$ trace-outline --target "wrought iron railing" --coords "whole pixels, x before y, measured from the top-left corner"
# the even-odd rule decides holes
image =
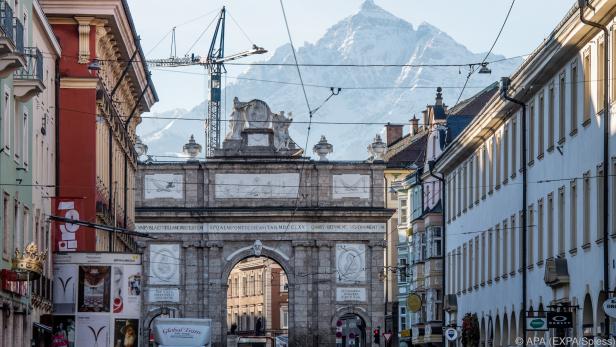
[[[17,52],[24,52],[24,29],[23,25],[19,19],[18,18],[14,18],[15,44],[15,45]]]
[[[41,51],[36,47],[24,47],[24,55],[26,59],[26,66],[19,69],[15,72],[15,78],[20,79],[37,80],[41,82],[43,81],[43,57]]]
[[[13,10],[10,6],[7,1],[3,0],[0,3],[0,29],[4,35],[10,39],[10,40],[14,40],[13,19]]]

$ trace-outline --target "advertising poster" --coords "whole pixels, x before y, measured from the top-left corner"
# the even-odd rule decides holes
[[[111,266],[83,266],[79,266],[79,279],[78,302],[78,312],[110,312],[111,270]]]
[[[53,331],[52,340],[59,345],[65,345],[68,347],[75,347],[75,316],[54,316],[53,321]]]
[[[123,284],[124,288],[123,292],[126,293],[124,307],[125,307],[124,312],[125,316],[132,317],[139,317],[141,302],[142,281],[141,266],[124,266],[124,280]]]
[[[76,318],[76,346],[95,347],[105,347],[109,346],[110,326],[109,328],[110,320],[110,315],[78,315]]]
[[[114,330],[114,338],[112,346],[115,347],[138,347],[139,327],[139,319],[115,319]]]
[[[69,264],[54,264],[53,295],[53,310],[55,314],[73,314],[75,311],[76,286],[78,279],[77,265]]]
[[[121,266],[114,266],[112,272],[113,272],[112,279],[112,291],[113,295],[112,308],[112,312],[116,314],[123,312],[124,308],[124,298],[126,294],[124,286],[124,268]]]
[[[179,244],[150,244],[150,271],[149,284],[175,285],[179,284],[179,270],[180,248]]]

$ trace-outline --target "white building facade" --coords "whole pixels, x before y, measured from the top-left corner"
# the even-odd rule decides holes
[[[446,293],[453,295],[446,320],[460,327],[465,313],[478,314],[481,345],[514,346],[516,337],[522,337],[526,315],[571,306],[573,327],[564,331],[528,332],[529,337],[572,336],[605,336],[606,328],[602,304],[608,296],[604,289],[604,247],[609,247],[609,288],[613,289],[616,282],[616,272],[611,265],[615,258],[616,216],[613,212],[616,205],[616,129],[613,121],[610,131],[608,168],[603,164],[603,127],[604,69],[609,69],[612,81],[616,70],[614,58],[608,67],[603,62],[604,54],[614,55],[616,48],[614,44],[616,1],[592,1],[592,7],[584,11],[585,18],[609,27],[608,42],[601,31],[580,21],[580,11],[576,4],[551,34],[511,77],[510,95],[526,104],[526,160],[522,161],[522,108],[496,94],[468,127],[452,142],[438,162],[436,170],[444,174],[446,181],[446,277]],[[603,240],[604,184],[608,184],[609,239]],[[610,115],[615,113],[611,102],[616,99],[616,89],[610,81]],[[523,307],[523,275],[527,276],[527,302]],[[524,186],[527,193],[526,210],[522,204]],[[522,216],[525,211],[528,226],[523,229]],[[527,170],[527,185],[523,184],[522,171]],[[604,170],[608,170],[608,183],[603,180]],[[526,246],[522,241],[526,229]]]

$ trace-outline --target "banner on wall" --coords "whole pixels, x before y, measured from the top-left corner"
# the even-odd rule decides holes
[[[54,275],[54,329],[58,329],[59,338],[66,338],[69,347],[76,346],[115,346],[138,347],[139,327],[139,318],[141,310],[142,282],[141,256],[137,254],[89,253],[73,252],[55,254]]]
[[[74,252],[83,249],[85,245],[79,244],[83,242],[79,236],[80,230],[85,227],[79,225],[61,221],[54,221],[54,240],[53,251]],[[53,215],[72,220],[78,220],[82,219],[83,209],[83,198],[72,198],[54,197],[52,200]]]
[[[109,315],[76,315],[76,346],[104,347],[109,346],[110,324],[110,319]]]
[[[54,270],[53,289],[53,297],[54,301],[53,308],[55,313],[62,314],[73,314],[75,311],[76,285],[78,281],[78,277],[77,266],[68,266],[60,264],[55,264],[53,270]]]

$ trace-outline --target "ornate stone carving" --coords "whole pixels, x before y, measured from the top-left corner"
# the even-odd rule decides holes
[[[289,128],[293,120],[290,111],[286,117],[284,110],[277,113],[272,112],[269,107],[264,101],[256,99],[246,102],[239,101],[236,96],[233,101],[233,110],[229,118],[229,130],[225,136],[222,148],[216,151],[216,156],[236,155],[249,156],[301,156],[301,149],[298,149],[289,134]]]
[[[255,256],[260,256],[263,248],[262,242],[260,240],[256,240],[253,245],[252,248],[253,248],[253,252]]]
[[[319,160],[322,161],[327,161],[327,155],[328,155],[333,152],[333,145],[327,142],[326,136],[322,135],[321,136],[320,140],[313,148],[313,152],[319,156]]]
[[[91,17],[75,17],[75,19],[79,25],[78,29],[79,35],[79,56],[78,63],[85,64],[89,62],[90,55],[89,38],[91,21],[95,18]]]
[[[285,117],[284,110],[277,114],[273,114],[272,121],[272,128],[274,132],[274,146],[278,152],[283,149],[290,149],[292,142],[288,130],[291,124],[292,120],[292,114],[293,113],[289,112],[289,117]]]

